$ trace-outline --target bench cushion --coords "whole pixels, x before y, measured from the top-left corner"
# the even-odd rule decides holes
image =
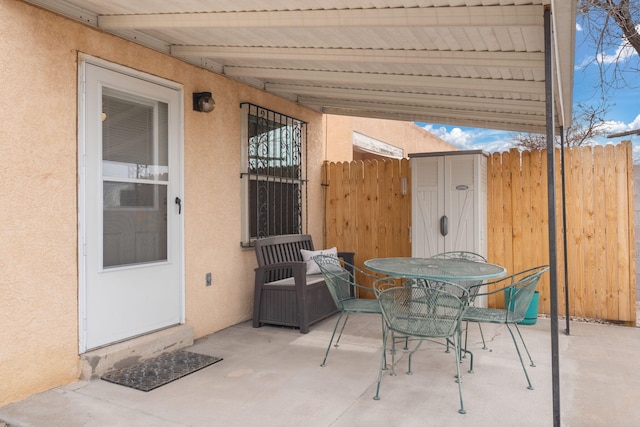
[[[290,286],[294,286],[295,284],[294,277],[287,278],[270,282],[267,282],[263,285],[267,286],[271,285]],[[311,275],[306,275],[306,286],[322,282],[324,282],[324,277],[320,274],[315,274]]]
[[[318,274],[322,274],[318,265],[313,259],[314,256],[319,255],[328,255],[332,256],[337,257],[338,252],[336,247],[331,248],[323,250],[313,251],[302,249],[300,251],[303,259],[306,263],[307,275]]]

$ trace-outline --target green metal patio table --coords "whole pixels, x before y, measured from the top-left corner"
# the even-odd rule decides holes
[[[506,269],[499,265],[462,259],[415,258],[411,257],[392,257],[388,258],[378,258],[366,260],[363,265],[372,271],[402,278],[430,281],[442,281],[455,283],[468,289],[469,285],[481,283],[485,280],[500,277],[506,275]],[[473,353],[466,349],[466,337],[465,346],[459,350],[470,356],[470,367],[469,372],[473,372]],[[454,343],[449,339],[447,339],[447,349]],[[474,297],[466,301],[471,304]]]
[[[373,271],[398,277],[441,281],[466,282],[475,282],[500,277],[506,275],[506,269],[499,265],[477,262],[464,259],[445,259],[400,257],[391,257],[389,258],[378,258],[366,260],[363,265]]]

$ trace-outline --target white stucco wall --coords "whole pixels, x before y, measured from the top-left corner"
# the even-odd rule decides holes
[[[184,84],[184,186],[186,322],[194,328],[197,338],[252,317],[254,251],[240,249],[240,102],[250,102],[308,122],[309,196],[309,229],[318,247],[322,246],[321,164],[325,153],[321,114],[223,77],[16,0],[0,0],[0,21],[3,27],[0,42],[0,192],[2,199],[0,216],[0,406],[50,388],[76,380],[79,375],[78,337],[78,263],[77,78],[78,54],[84,53]],[[216,110],[208,115],[190,110],[192,92],[213,91],[216,102]],[[205,272],[213,273],[213,286],[205,287]]]

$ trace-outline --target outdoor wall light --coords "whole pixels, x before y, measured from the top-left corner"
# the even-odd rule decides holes
[[[212,96],[212,92],[201,92],[197,93],[193,93],[193,110],[196,111],[208,113],[214,110],[215,106],[215,102]]]

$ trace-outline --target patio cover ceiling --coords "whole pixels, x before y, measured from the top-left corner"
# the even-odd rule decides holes
[[[546,5],[552,8],[555,89],[554,104],[556,130],[570,123],[572,99],[576,2],[568,0],[196,0],[170,1],[145,0],[32,0],[28,1],[109,32],[326,113],[524,132],[546,133],[544,26],[543,12]]]

